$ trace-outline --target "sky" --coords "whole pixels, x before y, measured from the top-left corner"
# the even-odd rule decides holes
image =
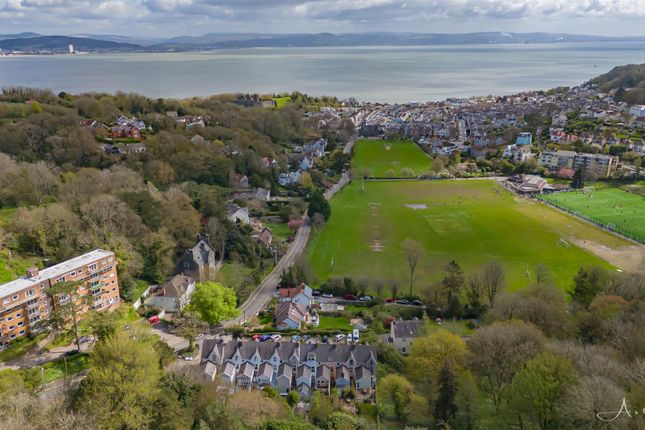
[[[383,31],[393,32],[452,33],[487,31],[532,32],[536,31],[619,36],[645,36],[645,0],[0,0],[0,34],[30,31],[46,34],[114,34],[150,38],[159,38],[183,35],[199,35],[210,32],[305,33],[331,32],[336,33]]]

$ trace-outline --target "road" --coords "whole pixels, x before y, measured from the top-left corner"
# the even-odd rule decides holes
[[[289,267],[294,264],[303,252],[307,244],[311,230],[311,221],[306,214],[303,217],[303,224],[297,232],[293,241],[285,254],[271,272],[260,284],[249,297],[238,309],[240,313],[238,317],[221,323],[223,327],[228,327],[236,325],[240,325],[263,310],[271,299],[276,288],[280,282],[282,273]],[[338,183],[334,185],[323,194],[328,201],[351,180],[349,172],[344,172]],[[352,140],[346,144],[342,151],[350,154],[356,140]]]

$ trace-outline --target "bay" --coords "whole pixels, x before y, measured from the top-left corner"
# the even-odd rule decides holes
[[[29,56],[0,57],[0,86],[23,86],[49,88],[57,92],[137,92],[147,96],[179,98],[232,92],[273,93],[299,91],[314,95],[329,95],[341,98],[354,97],[360,100],[380,102],[399,102],[440,100],[450,97],[466,97],[491,94],[502,95],[523,91],[577,85],[618,65],[645,62],[645,42],[607,42],[601,43],[520,44],[498,45],[343,47],[232,49],[206,52]]]

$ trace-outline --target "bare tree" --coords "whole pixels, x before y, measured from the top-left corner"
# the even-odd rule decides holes
[[[409,295],[412,296],[412,291],[414,276],[415,271],[419,261],[424,254],[424,250],[422,244],[418,241],[410,238],[406,238],[402,243],[402,248],[404,256],[408,264],[410,272],[409,285]]]
[[[483,276],[485,281],[489,303],[492,307],[497,292],[503,288],[505,284],[506,275],[503,266],[498,262],[494,260],[487,262],[483,269]]]

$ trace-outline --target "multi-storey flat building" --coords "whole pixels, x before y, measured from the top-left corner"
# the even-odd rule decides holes
[[[569,168],[574,170],[583,169],[586,175],[600,178],[609,176],[616,170],[618,163],[618,157],[600,154],[578,153],[571,151],[558,150],[556,151],[543,151],[538,158],[539,165],[554,171],[564,168]]]
[[[573,167],[574,159],[577,154],[575,151],[558,150],[556,151],[543,151],[540,155],[538,161],[541,166],[553,171],[556,171],[563,168],[567,168],[572,169]]]
[[[614,156],[598,154],[588,154],[578,154],[575,156],[573,166],[574,170],[583,169],[585,175],[599,178],[608,177],[616,170],[618,163],[618,157]]]
[[[30,268],[24,276],[10,282],[0,285],[0,348],[7,346],[15,339],[42,330],[52,311],[57,305],[69,299],[69,297],[59,296],[52,298],[48,293],[49,288],[60,282],[81,282],[78,289],[78,296],[91,296],[90,300],[84,300],[79,307],[79,313],[83,313],[90,309],[99,310],[107,310],[119,303],[119,287],[116,267],[117,263],[113,252],[98,249],[45,269]]]

